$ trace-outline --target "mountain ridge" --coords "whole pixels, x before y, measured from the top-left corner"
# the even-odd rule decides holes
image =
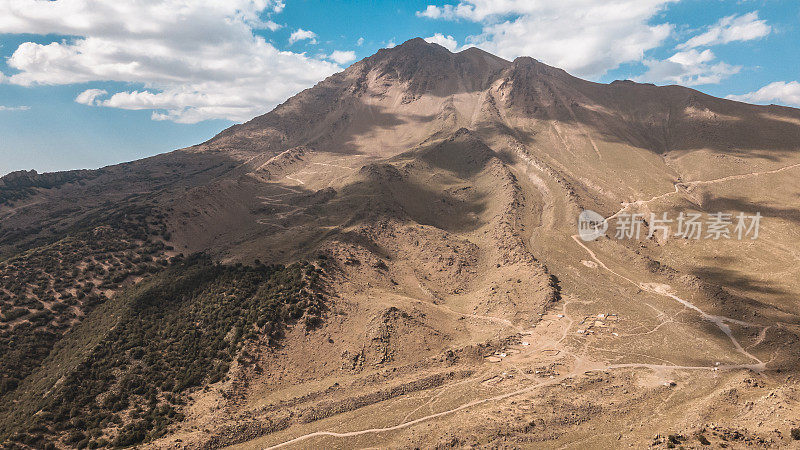
[[[795,425],[800,323],[798,251],[800,181],[800,111],[717,99],[688,88],[619,81],[606,84],[587,82],[528,57],[507,61],[475,48],[455,52],[415,39],[357,62],[251,121],[230,127],[205,143],[149,158],[71,175],[17,174],[4,179],[5,204],[0,205],[0,443],[24,448],[140,445],[144,448],[447,446],[495,447],[516,446],[690,446],[707,441],[727,445],[790,445],[790,428]],[[707,216],[720,212],[763,216],[759,239],[687,239],[647,232],[652,217]],[[577,234],[578,215],[586,208],[612,220],[634,213],[646,219],[640,238],[618,239],[612,225],[605,236],[586,243]]]
[[[518,106],[527,115],[543,114],[540,119],[595,121],[608,128],[607,119],[597,113],[603,110],[623,118],[625,126],[647,127],[647,133],[653,134],[656,128],[667,128],[672,116],[681,117],[679,110],[694,107],[711,118],[727,114],[732,107],[736,116],[747,116],[751,119],[760,114],[781,113],[800,118],[796,110],[752,105],[712,97],[697,91],[677,86],[659,87],[645,84],[622,82],[603,84],[585,81],[527,57],[521,57],[512,62],[494,58],[494,64],[476,64],[476,59],[485,59],[489,54],[480,50],[470,52],[481,58],[458,59],[465,55],[466,50],[455,54],[436,44],[430,44],[418,38],[391,49],[384,49],[372,56],[355,63],[343,72],[332,76],[280,105],[271,112],[240,125],[234,125],[196,148],[203,149],[226,148],[252,148],[256,151],[274,151],[287,149],[282,143],[292,146],[313,144],[314,136],[293,135],[292,130],[303,129],[295,114],[312,119],[309,125],[347,120],[336,116],[339,108],[354,109],[353,99],[365,95],[364,89],[372,89],[371,95],[390,95],[391,89],[382,89],[377,84],[403,85],[402,103],[414,103],[422,92],[435,97],[448,98],[463,92],[489,92],[497,99],[509,95],[511,108]],[[784,123],[767,125],[764,121],[751,129],[727,128],[719,137],[733,132],[740,141],[754,135],[761,140],[767,133],[758,133],[758,128],[770,128],[772,133],[785,132],[794,126]],[[570,108],[570,103],[587,106],[595,111],[582,111],[579,119]],[[659,116],[639,117],[641,109],[660,111]],[[462,72],[472,76],[468,80],[456,67],[465,63],[469,69]],[[673,138],[664,136],[659,144],[663,147]],[[642,97],[649,99],[644,106],[636,99]],[[348,104],[340,104],[343,95],[350,99]],[[505,87],[510,87],[508,94],[496,92]],[[308,111],[317,108],[323,111],[315,114]],[[645,146],[658,146],[651,143],[636,143]],[[436,76],[447,72],[448,77]]]

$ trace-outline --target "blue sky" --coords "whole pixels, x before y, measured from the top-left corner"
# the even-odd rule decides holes
[[[204,141],[226,127],[265,112],[303,88],[376,51],[419,36],[457,50],[473,44],[505,58],[528,55],[587,79],[603,82],[626,79],[663,84],[684,84],[716,96],[758,103],[776,103],[800,107],[800,2],[793,0],[566,0],[362,1],[262,0],[114,0],[0,0],[0,175],[19,168],[46,171],[97,167],[144,157]]]

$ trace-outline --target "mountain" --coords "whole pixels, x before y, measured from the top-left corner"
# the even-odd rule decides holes
[[[264,114],[193,147],[102,169],[51,174],[13,173],[0,179],[0,436],[9,448],[140,446],[158,448],[272,447],[426,447],[696,446],[708,443],[738,446],[789,446],[798,417],[799,295],[800,109],[758,106],[715,98],[689,88],[618,81],[605,85],[586,81],[525,56],[509,62],[473,47],[456,54],[419,38],[361,60]],[[578,236],[578,215],[587,208],[609,219],[606,236],[589,242]],[[698,239],[674,236],[693,213],[707,221]],[[641,237],[618,240],[616,233],[633,214],[642,214]],[[727,238],[707,225],[716,213],[730,214]],[[760,218],[759,229],[735,229],[738,214]],[[669,234],[647,232],[668,219]]]

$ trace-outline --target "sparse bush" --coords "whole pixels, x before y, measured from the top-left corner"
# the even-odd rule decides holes
[[[169,426],[184,417],[175,409],[184,404],[187,390],[226,378],[230,362],[238,355],[243,364],[253,362],[255,358],[243,349],[244,341],[265,336],[270,343],[279,339],[288,323],[305,316],[305,326],[319,323],[324,299],[314,293],[319,276],[310,264],[300,263],[289,266],[228,266],[217,264],[202,256],[192,256],[169,267],[147,281],[125,293],[128,307],[115,326],[74,371],[65,378],[58,391],[49,397],[43,410],[52,412],[45,422],[50,433],[63,433],[57,430],[70,430],[70,446],[98,446],[100,437],[108,437],[115,446],[129,446],[152,440],[166,433]],[[111,429],[110,423],[120,423],[119,413],[135,419],[114,435],[105,436],[102,429]],[[88,430],[95,430],[81,437],[73,430]]]

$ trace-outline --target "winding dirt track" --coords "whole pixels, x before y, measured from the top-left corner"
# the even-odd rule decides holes
[[[633,363],[602,365],[587,364],[585,360],[569,352],[576,360],[576,366],[572,371],[544,381],[498,395],[472,401],[451,409],[428,415],[409,421],[404,421],[396,425],[380,428],[375,428],[346,432],[319,431],[306,434],[267,448],[273,449],[284,447],[317,437],[329,437],[344,438],[395,431],[483,404],[502,400],[548,386],[554,385],[589,370],[609,370],[635,368],[681,370],[749,370],[761,373],[767,364],[746,350],[731,332],[728,322],[744,326],[757,326],[762,328],[761,335],[766,327],[745,322],[727,317],[708,314],[694,304],[672,293],[670,286],[661,284],[637,282],[611,269],[588,247],[579,239],[578,235],[572,235],[573,240],[603,269],[645,291],[671,298],[701,315],[703,319],[714,323],[730,340],[736,351],[753,360],[755,364],[738,364],[711,366],[686,366],[667,364],[661,365],[657,364]],[[733,176],[712,180],[680,183],[675,185],[675,190],[649,199],[623,204],[622,209],[607,219],[613,218],[632,205],[646,204],[681,192],[679,186],[685,186],[716,183],[741,179],[753,176],[776,173],[799,167],[800,163],[774,170]],[[557,343],[562,343],[566,338],[569,324],[562,337]],[[562,306],[566,310],[566,303]]]
[[[573,240],[585,250],[594,261],[598,263],[600,267],[645,291],[668,297],[697,312],[706,320],[715,324],[731,341],[738,352],[757,362],[755,365],[737,366],[725,366],[728,367],[746,367],[759,372],[764,370],[765,364],[761,360],[744,349],[733,334],[727,322],[745,326],[761,326],[723,316],[711,315],[705,312],[695,305],[687,300],[683,299],[672,293],[670,286],[656,283],[638,283],[611,269],[598,258],[595,253],[588,248],[580,239],[578,235],[572,235]]]
[[[613,270],[597,257],[597,255],[580,240],[577,234],[571,237],[577,244],[585,250],[592,260],[605,270],[645,291],[668,297],[699,313],[703,319],[714,323],[730,340],[738,352],[755,361],[757,364],[725,366],[727,368],[747,368],[759,372],[765,370],[765,363],[745,349],[733,334],[728,323],[744,326],[759,327],[764,330],[766,326],[757,325],[724,316],[712,315],[705,312],[689,301],[674,294],[670,286],[657,283],[643,283],[637,282]],[[741,179],[768,174],[773,174],[799,167],[800,163],[768,171],[754,172],[745,174],[730,176],[717,179],[702,181],[692,181],[675,184],[675,190],[654,197],[648,200],[641,200],[623,204],[622,209],[605,219],[607,221],[619,215],[631,205],[644,205],[671,195],[680,194],[680,187],[712,184]]]
[[[558,377],[517,390],[495,396],[473,401],[452,409],[429,415],[393,426],[389,427],[368,429],[350,432],[340,433],[325,431],[321,431],[307,434],[268,448],[271,449],[279,448],[306,440],[310,438],[323,436],[342,437],[352,437],[367,434],[386,432],[402,429],[423,422],[450,414],[488,402],[501,400],[527,392],[531,391],[537,388],[560,383],[564,379],[576,374],[570,373]]]

